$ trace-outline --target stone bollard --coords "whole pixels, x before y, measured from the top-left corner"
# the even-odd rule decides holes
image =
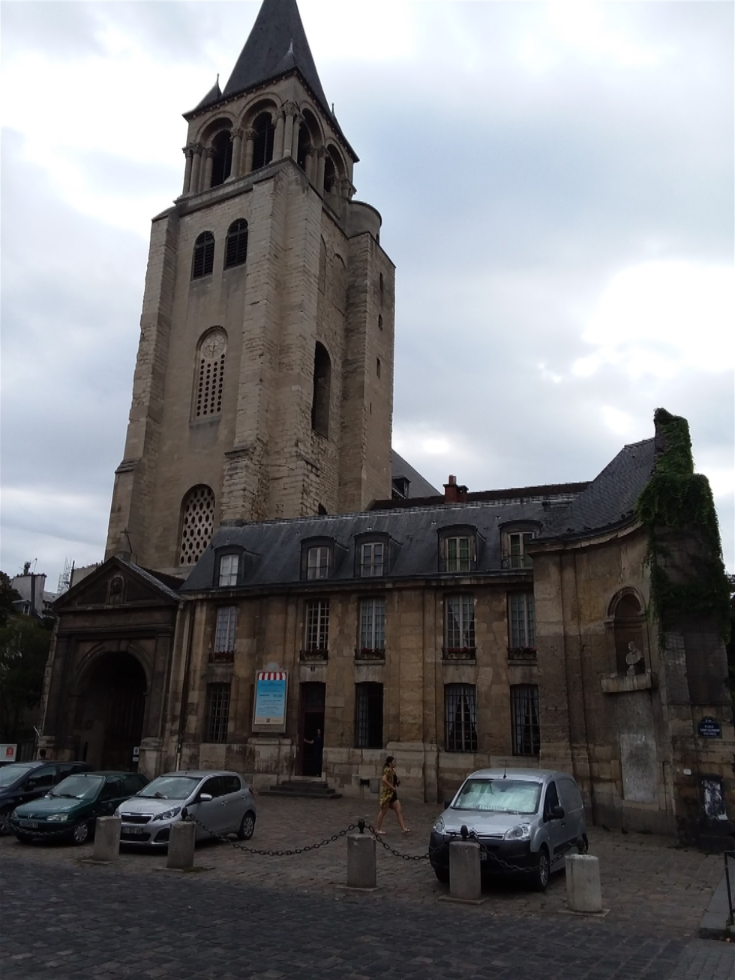
[[[187,821],[176,821],[171,827],[167,859],[167,869],[188,870],[194,867],[194,855],[196,836],[196,823]]]
[[[602,913],[602,904],[599,865],[599,858],[589,855],[573,854],[567,856],[565,863],[567,902],[570,911],[582,913]]]
[[[465,901],[479,901],[481,897],[480,846],[477,841],[465,840],[452,840],[449,847],[450,898]]]
[[[366,889],[376,888],[376,841],[372,836],[360,833],[347,835],[347,887],[351,888]]]
[[[121,818],[112,816],[99,817],[96,822],[92,859],[95,861],[106,862],[116,861],[119,856],[121,825]]]

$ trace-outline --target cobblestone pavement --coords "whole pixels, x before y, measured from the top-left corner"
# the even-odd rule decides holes
[[[664,838],[591,830],[591,852],[599,857],[606,917],[594,919],[567,914],[564,875],[556,875],[544,896],[514,884],[496,884],[485,890],[485,904],[469,907],[438,901],[448,890],[436,881],[427,861],[403,861],[378,848],[378,890],[364,895],[345,891],[346,846],[343,838],[320,849],[292,857],[256,856],[216,842],[197,848],[197,874],[165,872],[165,854],[125,852],[113,866],[90,865],[91,846],[23,845],[10,838],[0,839],[0,872],[3,878],[0,965],[3,980],[142,977],[265,980],[312,977],[369,980],[374,977],[483,978],[602,980],[609,978],[675,980],[734,980],[735,945],[694,939],[701,916],[722,873],[722,858],[674,848]],[[257,829],[250,846],[274,850],[312,844],[342,830],[360,816],[375,819],[371,802],[290,800],[259,797]],[[384,840],[409,856],[425,854],[429,828],[439,808],[409,803],[405,806],[412,834],[404,838],[392,823]]]

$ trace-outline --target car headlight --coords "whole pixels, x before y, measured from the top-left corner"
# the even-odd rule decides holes
[[[530,840],[531,832],[531,826],[527,823],[516,825],[504,834],[504,840],[516,840],[514,841]]]
[[[160,813],[153,817],[153,821],[160,821],[172,819],[180,813],[182,807],[178,806]]]
[[[445,823],[442,816],[439,816],[434,825],[433,828],[434,831],[440,834],[443,834],[445,830]]]
[[[53,814],[46,818],[48,822],[64,822],[68,821],[69,817],[68,813],[60,813],[56,814]]]

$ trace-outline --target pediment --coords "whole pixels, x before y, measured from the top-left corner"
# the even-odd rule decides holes
[[[120,607],[141,604],[177,604],[179,600],[177,593],[168,586],[158,581],[152,573],[117,557],[112,557],[97,568],[80,582],[56,600],[53,605],[56,612],[93,606],[102,607]]]

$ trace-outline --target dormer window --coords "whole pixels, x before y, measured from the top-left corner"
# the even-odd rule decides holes
[[[538,534],[538,528],[530,526],[520,527],[504,528],[502,532],[503,536],[503,549],[504,565],[512,569],[532,568],[532,557],[527,553],[527,549],[531,542]]]
[[[357,552],[358,562],[357,573],[360,578],[380,577],[386,574],[388,569],[388,540],[380,540],[360,541],[357,546]]]
[[[219,570],[218,583],[219,587],[233,587],[238,584],[240,568],[240,554],[227,554],[221,556],[219,560]]]
[[[440,571],[448,573],[467,573],[473,571],[477,564],[477,536],[475,527],[459,527],[445,528],[440,531]]]
[[[307,558],[307,579],[311,580],[328,578],[330,566],[330,548],[327,546],[314,546],[308,549]]]

